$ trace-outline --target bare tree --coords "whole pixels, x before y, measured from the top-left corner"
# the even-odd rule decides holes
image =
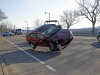
[[[7,31],[11,31],[15,29],[15,26],[9,21],[4,21],[6,22],[2,22],[2,23],[6,28]]]
[[[63,15],[60,16],[60,18],[61,22],[65,23],[63,24],[67,26],[67,29],[71,28],[69,27],[79,22],[79,15],[78,11],[74,10],[74,11],[69,10],[71,11],[65,10],[67,11],[63,11]]]
[[[2,12],[1,8],[0,10],[0,21],[4,20],[2,19],[7,19],[7,16],[5,16],[4,12]]]
[[[34,22],[34,27],[36,28],[40,26],[41,24],[42,26],[42,21],[41,21],[38,19],[37,18]]]
[[[87,18],[92,24],[92,28],[93,26],[92,31],[94,35],[95,26],[96,22],[97,22],[100,15],[100,0],[77,0],[79,1],[75,1],[79,4],[79,11],[82,16],[86,16],[84,17]]]
[[[0,11],[0,23],[3,19],[7,19],[7,16],[5,16],[4,12],[2,12],[1,8]],[[1,32],[5,31],[5,27],[6,27],[2,22],[0,25],[0,30]],[[3,25],[4,25],[4,26],[3,27]]]
[[[5,32],[7,29],[6,25],[2,22],[0,25],[0,30],[1,32]]]

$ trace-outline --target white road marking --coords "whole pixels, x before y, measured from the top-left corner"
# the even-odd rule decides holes
[[[21,48],[11,42],[6,39],[2,37],[2,38],[10,43],[25,53],[36,60],[42,64],[46,64],[44,62],[32,55]],[[50,66],[48,65],[45,66],[50,69],[52,71],[56,72],[58,70],[56,70]]]
[[[56,72],[58,70],[56,70],[50,66],[48,65],[45,66],[51,70]]]

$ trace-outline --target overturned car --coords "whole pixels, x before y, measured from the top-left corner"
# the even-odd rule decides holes
[[[66,29],[62,29],[61,26],[61,25],[52,24],[48,23],[50,24],[45,24],[39,27],[32,31],[28,34],[27,33],[26,40],[30,46],[34,49],[38,46],[47,47],[49,47],[51,51],[60,51],[64,49],[72,40],[73,38],[73,36],[72,32]],[[44,23],[52,22],[56,22],[60,23],[56,20],[49,20],[51,21],[47,21]]]

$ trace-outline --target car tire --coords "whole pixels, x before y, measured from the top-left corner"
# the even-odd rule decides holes
[[[34,50],[36,47],[34,44],[30,43],[30,45]]]
[[[4,34],[3,37],[5,36]]]
[[[55,47],[54,49],[55,45],[54,43],[49,43],[49,47],[51,51],[55,51]]]
[[[97,37],[99,38],[97,38],[100,43],[100,36]]]
[[[49,43],[49,47],[51,51],[60,51],[60,49],[56,47],[58,46],[54,43]]]
[[[10,36],[12,36],[11,33]]]

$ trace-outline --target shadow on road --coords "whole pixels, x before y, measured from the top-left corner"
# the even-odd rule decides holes
[[[91,45],[96,48],[100,48],[100,42],[93,42]]]
[[[23,43],[15,44],[16,45],[19,47],[29,47],[30,45],[26,42]]]
[[[7,50],[2,50],[0,51],[4,54],[3,55],[6,65],[9,65],[21,63],[32,63],[39,62],[22,51],[17,49],[15,48],[17,47],[12,47],[11,49]],[[58,52],[44,51],[37,51],[30,48],[31,49],[24,50],[29,53],[29,54],[34,56],[42,61],[45,61],[53,58],[60,55],[61,53],[62,52]],[[3,53],[3,51],[6,51],[8,53]],[[1,55],[0,54],[0,56],[1,56]]]

